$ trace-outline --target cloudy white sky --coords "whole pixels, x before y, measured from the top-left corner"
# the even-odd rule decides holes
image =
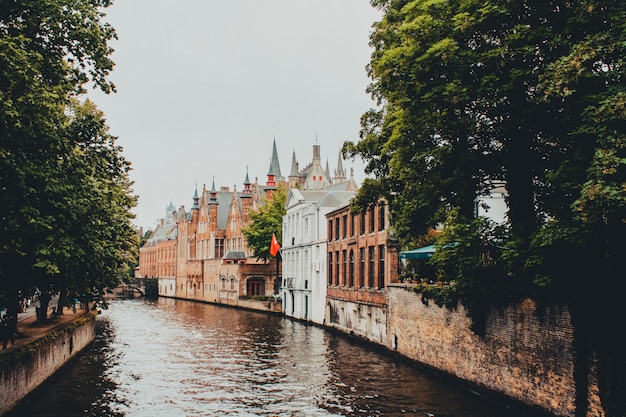
[[[371,7],[368,0],[249,0],[227,1],[201,0],[117,0],[106,11],[107,21],[116,29],[119,39],[113,42],[115,67],[110,79],[116,84],[118,92],[108,96],[94,92],[90,97],[105,114],[110,131],[124,149],[124,156],[133,163],[134,192],[139,196],[136,225],[153,229],[169,204],[190,208],[195,187],[226,186],[241,190],[247,168],[250,180],[265,183],[275,138],[282,175],[289,175],[293,150],[301,168],[311,161],[313,144],[317,141],[321,148],[322,163],[329,161],[331,171],[335,168],[341,144],[346,140],[358,141],[360,115],[376,105],[365,91],[370,82],[365,69],[372,51],[368,44],[372,23],[380,19],[380,12]],[[355,178],[360,184],[364,177],[362,161],[344,161],[344,169],[354,167]]]

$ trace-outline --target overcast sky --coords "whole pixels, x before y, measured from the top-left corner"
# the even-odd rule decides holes
[[[265,183],[275,138],[283,176],[288,176],[294,149],[301,169],[311,162],[313,145],[317,142],[321,148],[322,163],[329,162],[331,173],[336,166],[340,147],[345,140],[358,141],[360,115],[376,105],[365,91],[370,81],[366,72],[372,50],[368,44],[372,24],[380,18],[380,12],[371,7],[368,0],[249,0],[227,1],[199,0],[117,0],[106,10],[107,21],[116,29],[119,39],[113,42],[115,67],[109,79],[117,86],[117,93],[109,95],[90,93],[90,97],[106,115],[107,124],[133,166],[134,191],[139,197],[135,225],[154,229],[169,203],[190,208],[195,187],[210,186],[214,178],[216,188],[226,186],[240,190],[248,169],[250,180]],[[362,161],[344,161],[346,172],[353,166],[358,184],[365,178]]]

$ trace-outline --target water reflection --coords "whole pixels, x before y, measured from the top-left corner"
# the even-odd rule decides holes
[[[478,417],[522,415],[497,406],[469,392],[387,355],[314,326],[309,326],[278,316],[170,299],[160,299],[154,303],[137,300],[116,300],[99,316],[97,341],[91,347],[9,416],[126,416],[130,417],[215,416],[402,416],[407,414],[420,415]]]

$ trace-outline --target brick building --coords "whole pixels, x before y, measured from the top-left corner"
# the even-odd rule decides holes
[[[398,281],[398,248],[388,242],[389,217],[387,207],[383,202],[372,206],[360,214],[350,213],[349,203],[327,214],[327,290],[326,325],[336,328],[347,333],[352,333],[381,344],[385,344],[387,339],[386,328],[387,284]]]

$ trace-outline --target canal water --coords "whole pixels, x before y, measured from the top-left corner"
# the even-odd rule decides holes
[[[111,417],[274,416],[358,416],[519,417],[521,412],[490,401],[458,385],[387,353],[333,332],[278,316],[187,301],[160,298],[156,301],[132,300],[113,300],[97,319],[97,340],[7,416],[14,417]]]

